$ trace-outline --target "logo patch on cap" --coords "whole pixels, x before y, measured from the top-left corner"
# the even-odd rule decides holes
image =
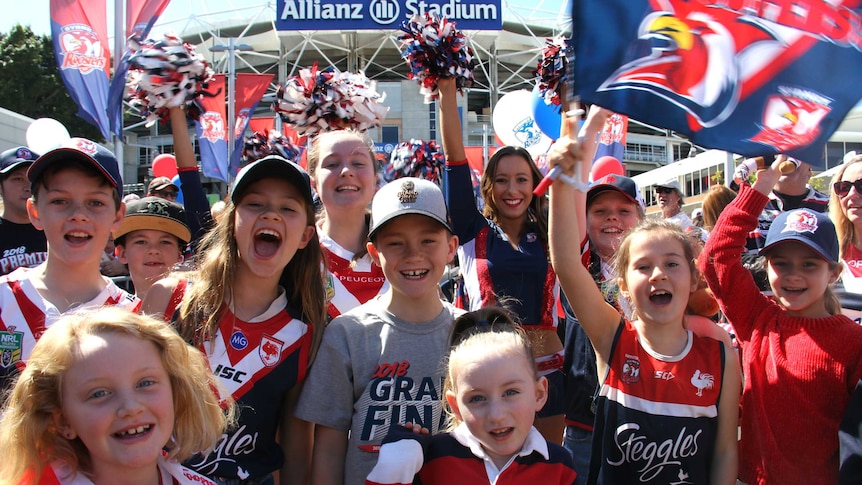
[[[75,140],[75,144],[74,148],[92,157],[97,153],[97,146],[94,142],[85,139],[77,138]]]
[[[31,160],[35,160],[36,156],[35,158],[32,153],[28,148],[22,147],[16,151],[16,158],[20,159]]]
[[[816,216],[812,213],[805,210],[800,210],[788,216],[785,223],[785,226],[781,232],[806,232],[815,233],[817,229],[818,225]]]
[[[137,212],[140,213],[157,215],[165,217],[170,217],[168,210],[168,206],[166,202],[156,201],[149,201],[145,207],[141,207]]]
[[[406,181],[402,183],[401,190],[397,194],[398,199],[402,203],[416,203],[418,196],[418,191],[415,190],[415,184],[411,181]]]

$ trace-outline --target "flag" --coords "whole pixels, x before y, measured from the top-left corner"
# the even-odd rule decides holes
[[[198,99],[202,107],[202,113],[195,123],[201,159],[201,165],[204,176],[216,178],[228,183],[227,128],[225,109],[225,75],[217,74],[209,84],[208,91],[218,93],[212,96],[203,96]]]
[[[249,121],[249,127],[252,132],[258,132],[271,131],[275,129],[275,118],[271,116],[267,117],[261,118],[251,118]],[[288,137],[292,141],[296,141],[292,138],[286,133],[284,133],[284,136]],[[285,131],[289,130],[288,126],[284,124]],[[294,137],[296,134],[294,130]]]
[[[243,135],[249,123],[250,118],[259,102],[269,86],[274,76],[273,74],[261,74],[239,73],[235,82],[235,106],[236,114],[234,134],[235,145],[230,158],[230,174],[235,177],[240,167],[240,161],[243,144]]]
[[[626,144],[626,136],[628,124],[628,117],[617,113],[614,113],[606,119],[602,130],[597,137],[599,137],[594,161],[604,156],[609,156],[613,157],[622,163],[624,156]]]
[[[127,0],[126,7],[126,38],[133,37],[140,40],[145,39],[153,26],[168,4],[170,0]],[[131,54],[127,48],[118,66],[116,66],[108,95],[108,101],[107,114],[111,124],[111,131],[122,138],[122,104],[126,86],[126,77],[128,70],[128,60]]]
[[[110,139],[109,124],[106,111],[109,80],[110,58],[107,32],[106,1],[50,0],[50,11],[53,47],[61,77],[71,97],[79,107],[77,115],[100,129],[104,139]]]
[[[812,0],[801,3],[794,0],[773,0],[769,2],[662,0],[573,0],[574,90],[584,101],[597,104],[640,121],[686,134],[695,144],[751,156],[785,153],[822,169],[825,143],[862,95],[862,32],[860,28],[860,0]]]

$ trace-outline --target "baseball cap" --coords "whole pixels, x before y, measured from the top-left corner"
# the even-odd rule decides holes
[[[39,180],[45,169],[57,162],[67,162],[72,158],[92,164],[107,180],[115,189],[121,200],[123,195],[123,186],[118,163],[116,158],[110,150],[90,140],[82,138],[72,138],[67,140],[59,147],[54,149],[39,157],[30,167],[28,171],[28,177],[32,184]]]
[[[29,148],[21,146],[23,147],[12,148],[5,151],[0,154],[0,174],[4,175],[25,164],[29,165],[36,161],[39,157],[39,155],[34,153]]]
[[[587,193],[587,206],[589,206],[595,197],[601,193],[609,190],[613,190],[618,192],[625,196],[630,202],[638,204],[643,209],[644,203],[635,181],[628,177],[615,174],[610,174],[591,183]]]
[[[674,178],[663,183],[657,184],[654,186],[657,187],[668,188],[673,190],[678,193],[681,198],[685,196],[682,191],[681,186],[678,180]]]
[[[155,230],[165,232],[178,238],[184,245],[189,243],[191,235],[183,207],[176,203],[157,197],[149,196],[127,203],[125,216],[119,227],[113,234],[114,240],[137,230]]]
[[[778,244],[790,241],[796,241],[806,246],[815,252],[828,262],[839,262],[839,246],[834,225],[827,215],[807,209],[798,209],[778,214],[771,224],[766,238],[765,245],[760,251],[760,255],[764,255]]]
[[[148,193],[151,194],[157,191],[163,190],[166,188],[171,187],[179,193],[179,187],[175,184],[167,177],[162,176],[154,178],[149,184],[148,187]]]
[[[390,182],[379,189],[372,200],[371,211],[371,221],[369,231],[369,240],[386,223],[399,216],[410,214],[424,215],[433,219],[452,232],[452,227],[449,221],[448,212],[442,191],[436,184],[427,180],[413,177],[405,177]]]
[[[230,196],[234,203],[238,202],[237,196],[242,194],[251,184],[265,178],[283,178],[298,188],[307,204],[313,205],[312,193],[309,175],[298,165],[278,155],[270,155],[245,166],[239,171],[232,187]]]

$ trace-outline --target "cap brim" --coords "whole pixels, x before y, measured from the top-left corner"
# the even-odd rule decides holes
[[[607,184],[592,186],[588,191],[586,200],[588,205],[593,199],[602,193],[611,190],[615,191],[623,196],[632,203],[639,204],[637,200],[633,198],[627,193],[623,190],[615,186]]]
[[[77,150],[70,148],[61,147],[53,150],[38,158],[31,166],[28,171],[28,177],[31,182],[37,180],[48,167],[59,160],[73,158],[88,162],[98,170],[110,184],[113,188],[118,188],[117,182],[113,178],[95,159]]]
[[[32,165],[35,161],[27,160],[20,160],[13,163],[8,166],[0,171],[0,174],[4,175],[9,173],[13,171],[19,167],[25,165]]]
[[[827,251],[810,240],[794,234],[789,234],[783,237],[780,237],[776,240],[768,244],[761,249],[758,254],[760,256],[765,256],[776,247],[784,243],[795,242],[808,248],[818,254],[821,258],[827,262],[838,262],[836,260],[831,259]]]
[[[312,194],[308,175],[295,163],[278,156],[268,156],[252,163],[251,168],[240,172],[231,191],[231,199],[234,203],[238,202],[236,197],[241,194],[252,184],[264,178],[280,178],[285,179],[300,190],[307,203],[313,204]]]
[[[385,217],[378,221],[372,221],[374,225],[369,232],[368,238],[371,239],[385,224],[398,217],[411,214],[426,216],[439,223],[450,232],[454,232],[449,222],[442,219],[432,212],[416,209],[408,209],[399,209],[390,213]]]
[[[186,244],[190,243],[191,236],[190,229],[185,225],[171,218],[148,214],[133,215],[128,215],[122,220],[119,228],[113,234],[113,238],[116,239],[137,230],[155,230],[164,232],[173,235]]]

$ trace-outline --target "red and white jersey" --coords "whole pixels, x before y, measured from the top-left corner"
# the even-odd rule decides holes
[[[170,484],[177,485],[217,485],[214,481],[189,469],[174,461],[168,461],[160,458],[157,463],[159,474],[159,483],[166,485]],[[76,472],[64,462],[55,462],[45,470],[40,479],[38,485],[93,485],[93,481],[80,472]]]
[[[326,292],[328,303],[327,312],[330,318],[334,318],[388,291],[389,285],[381,268],[373,263],[370,256],[366,255],[354,262],[355,253],[349,251],[327,236],[318,231],[319,240],[326,258],[328,270],[326,277]]]
[[[0,278],[0,377],[13,373],[13,367],[22,370],[36,342],[48,327],[56,321],[63,314],[53,304],[44,299],[33,284],[29,277],[33,270],[29,268],[20,268]],[[79,304],[75,309],[82,309],[116,305],[133,312],[139,311],[140,299],[126,292],[109,280],[104,289],[92,300]]]

